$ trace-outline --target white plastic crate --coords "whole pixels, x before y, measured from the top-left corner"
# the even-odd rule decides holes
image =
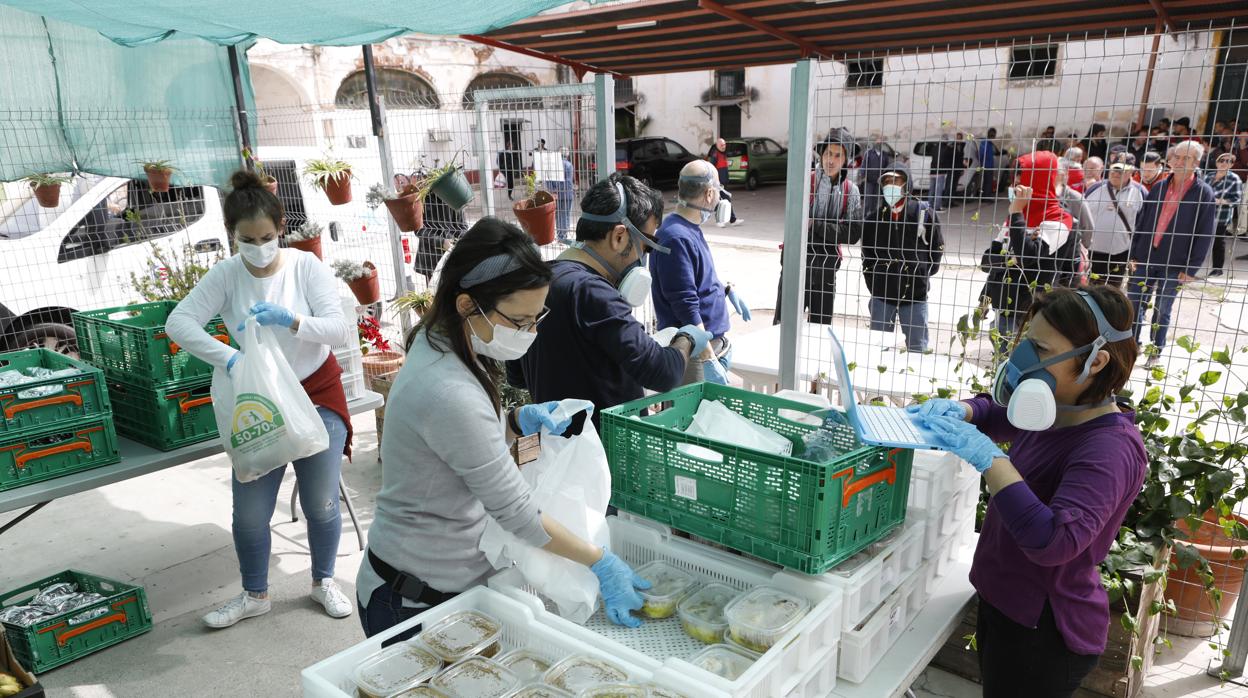
[[[608,517],[612,551],[635,568],[655,560],[663,560],[694,574],[702,582],[720,582],[744,591],[762,585],[771,585],[809,600],[812,609],[743,675],[732,682],[691,665],[687,659],[706,646],[684,633],[678,617],[660,620],[645,619],[639,630],[612,625],[600,610],[582,627],[545,610],[542,600],[523,584],[523,577],[514,569],[503,571],[491,578],[489,585],[531,605],[542,622],[602,651],[653,672],[656,682],[679,689],[681,680],[694,686],[690,696],[722,698],[787,696],[807,681],[821,682],[810,675],[837,645],[841,629],[842,592],[819,578],[796,573],[707,547],[669,534],[664,527],[649,521],[631,521]]]
[[[927,524],[924,520],[916,518],[908,520],[897,536],[882,545],[876,543],[860,554],[871,556],[849,572],[839,571],[835,568],[820,577],[843,591],[842,630],[849,630],[856,626],[868,615],[911,574],[922,564],[923,546]],[[852,564],[856,561],[852,558],[848,563]]]
[[[333,353],[342,369],[342,384],[348,401],[362,398],[366,390],[362,353],[358,345],[334,348]]]
[[[813,660],[813,666],[785,696],[785,698],[823,698],[832,694],[836,687],[838,678],[837,674],[839,657],[839,639],[836,645],[827,648]]]
[[[498,619],[503,627],[501,640],[503,652],[518,648],[530,649],[553,663],[576,654],[590,654],[611,662],[630,673],[630,680],[648,681],[653,679],[651,672],[621,657],[564,634],[539,622],[531,609],[520,602],[485,587],[475,587],[384,632],[302,670],[303,695],[315,698],[354,698],[357,692],[350,675],[356,667],[379,650],[386,639],[418,624],[429,625],[450,614],[466,610],[482,611]],[[670,687],[683,692],[689,689],[686,685]]]
[[[924,571],[920,568],[910,575],[864,622],[842,634],[838,667],[839,678],[861,684],[918,614],[925,602],[926,587]]]
[[[938,552],[929,562],[934,562],[936,568],[934,574],[937,578],[945,576],[952,565],[960,556],[964,548],[975,539],[974,524],[974,516],[963,518],[956,531],[941,542]]]
[[[908,502],[909,509],[919,509],[925,511],[940,510],[947,502],[950,495],[954,492],[958,468],[956,456],[950,452],[929,450],[916,450],[914,454]]]

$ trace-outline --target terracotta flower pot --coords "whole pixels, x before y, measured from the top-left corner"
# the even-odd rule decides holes
[[[385,200],[384,202],[389,212],[402,232],[415,232],[423,227],[423,201],[413,194],[397,198]]]
[[[59,204],[61,188],[61,184],[37,185],[31,184],[36,199],[40,206],[46,208],[56,208]]]
[[[328,179],[325,184],[324,190],[327,197],[331,204],[336,206],[343,205],[352,201],[351,177],[351,170],[347,170],[338,177]]]
[[[535,241],[539,245],[545,245],[554,241],[556,234],[556,201],[550,193],[545,191],[539,191],[530,199],[526,199],[513,204],[513,212],[523,227]]]
[[[355,296],[360,305],[369,305],[380,301],[380,292],[379,279],[374,265],[370,262],[364,262],[365,269],[369,272],[366,276],[347,282],[347,284]]]
[[[364,374],[368,379],[390,377],[401,368],[405,359],[405,355],[399,352],[393,351],[372,350],[363,357]]]
[[[168,192],[171,184],[172,169],[145,168],[150,190],[154,192]]]
[[[322,254],[321,236],[305,240],[288,242],[289,247],[309,252],[313,254],[319,259],[323,259]]]
[[[1176,620],[1189,621],[1176,628],[1172,619],[1170,630],[1179,634],[1205,638],[1216,633],[1214,617],[1227,618],[1231,608],[1235,603],[1242,587],[1244,572],[1244,560],[1233,557],[1238,549],[1248,552],[1248,540],[1229,537],[1217,523],[1217,514],[1211,510],[1202,517],[1205,522],[1198,531],[1192,532],[1183,521],[1177,527],[1188,536],[1187,543],[1193,546],[1209,561],[1214,577],[1214,586],[1222,592],[1219,609],[1215,609],[1198,575],[1196,566],[1174,569],[1170,573],[1166,589],[1166,597],[1175,603],[1177,609]],[[1248,526],[1248,519],[1232,514],[1233,519]],[[1177,568],[1176,556],[1172,556],[1171,560]]]
[[[275,196],[278,196],[278,183],[276,179],[271,176],[265,176],[262,181],[264,188]]]

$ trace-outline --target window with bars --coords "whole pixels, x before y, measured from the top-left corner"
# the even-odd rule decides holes
[[[403,70],[391,68],[381,68],[376,71],[377,88],[387,107],[392,109],[413,108],[440,108],[440,101],[431,84],[419,75]],[[365,72],[357,71],[343,80],[336,94],[335,103],[339,108],[358,109],[368,109],[369,103]]]
[[[1052,79],[1056,77],[1058,45],[1052,44],[1039,46],[1023,46],[1011,48],[1009,68],[1009,80],[1025,80]]]
[[[715,72],[715,93],[717,97],[724,98],[728,98],[742,96],[745,94],[745,69],[736,69],[734,70],[719,70]]]
[[[879,88],[883,87],[884,63],[883,59],[863,59],[846,62],[847,71],[846,89],[860,89]]]

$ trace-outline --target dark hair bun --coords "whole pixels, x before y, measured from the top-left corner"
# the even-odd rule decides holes
[[[255,172],[247,170],[239,170],[232,175],[229,183],[232,189],[236,191],[244,189],[264,189],[263,184],[260,178]]]

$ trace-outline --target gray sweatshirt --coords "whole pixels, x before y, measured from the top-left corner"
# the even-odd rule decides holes
[[[418,577],[440,592],[459,592],[479,583],[494,570],[477,546],[489,515],[504,529],[535,546],[544,546],[550,539],[542,525],[538,508],[509,451],[504,420],[496,414],[486,392],[455,353],[432,348],[424,333],[417,335],[391,390],[382,445],[383,477],[367,547],[391,566]],[[357,593],[366,604],[380,580],[362,568]]]

